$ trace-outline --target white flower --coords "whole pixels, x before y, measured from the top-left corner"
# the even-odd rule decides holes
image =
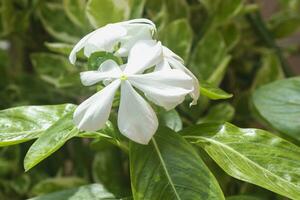
[[[163,58],[162,62],[157,65],[156,70],[168,70],[172,68],[174,69],[178,69],[184,72],[192,78],[193,82],[194,89],[193,90],[190,94],[193,100],[190,105],[194,105],[196,104],[200,94],[200,88],[198,80],[195,76],[189,69],[184,66],[184,62],[182,58],[181,58],[169,49],[167,47],[163,46]]]
[[[84,54],[87,58],[93,53],[99,51],[104,51],[114,53],[118,56],[124,57],[127,56],[130,50],[135,43],[140,40],[151,40],[154,32],[156,32],[156,28],[153,22],[147,19],[136,19],[117,23],[109,24],[94,31],[90,33],[84,37],[75,45],[70,54],[69,59],[72,64],[74,64],[76,60],[76,53],[80,51],[84,47]]]
[[[150,140],[157,129],[158,125],[158,121],[155,113],[150,106],[134,88],[141,90],[149,100],[158,105],[163,107],[168,110],[174,108],[184,100],[185,96],[193,90],[193,83],[192,78],[180,70],[174,69],[169,69],[142,74],[146,70],[160,63],[162,59],[162,48],[161,44],[154,41],[140,41],[133,46],[129,54],[128,61],[123,70],[112,60],[108,60],[102,63],[98,71],[89,71],[81,73],[81,81],[86,87],[102,81],[109,80],[110,82],[106,87],[86,100],[78,106],[74,113],[74,122],[79,129],[87,131],[95,131],[103,128],[109,116],[115,94],[118,88],[121,87],[121,96],[118,114],[118,128],[122,134],[134,141],[143,144],[147,144]]]

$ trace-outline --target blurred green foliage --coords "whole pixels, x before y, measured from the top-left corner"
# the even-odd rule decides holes
[[[263,128],[273,132],[298,145],[300,144],[300,103],[300,78],[286,78],[297,75],[288,64],[286,57],[291,54],[300,54],[299,43],[278,47],[278,41],[286,38],[298,31],[300,26],[300,0],[277,1],[278,9],[269,19],[262,19],[260,6],[252,1],[238,0],[65,0],[0,0],[0,108],[5,109],[16,106],[31,105],[47,105],[68,103],[77,104],[95,91],[94,87],[88,88],[81,85],[78,73],[98,64],[80,55],[75,67],[70,64],[67,57],[75,43],[84,35],[106,24],[139,17],[149,18],[157,24],[159,40],[184,59],[186,64],[200,81],[202,95],[197,105],[190,108],[188,101],[171,112],[158,111],[160,122],[176,131],[196,123],[220,123],[231,121],[238,126]],[[164,169],[155,165],[143,168],[143,162],[135,163],[137,159],[146,159],[145,154],[158,150],[157,146],[142,147],[125,141],[112,124],[108,124],[105,130],[98,133],[85,133],[74,139],[66,141],[76,136],[69,120],[64,117],[68,112],[49,120],[40,127],[34,121],[44,114],[42,109],[38,111],[31,121],[26,121],[16,124],[16,120],[25,116],[21,106],[17,113],[7,116],[7,111],[0,111],[0,146],[18,143],[38,138],[32,147],[30,142],[19,145],[0,148],[0,200],[19,200],[54,192],[34,199],[92,199],[130,197],[141,199],[136,189],[141,189],[146,196],[151,194],[146,193],[148,170],[152,170],[155,178],[160,179]],[[295,198],[294,184],[299,187],[300,178],[295,175],[293,182],[286,186],[290,190],[283,192],[260,176],[258,182],[248,179],[244,166],[254,164],[246,159],[242,161],[247,164],[239,166],[237,161],[231,163],[222,158],[227,156],[213,152],[220,147],[215,144],[224,142],[223,152],[231,148],[227,154],[234,158],[237,154],[236,149],[241,149],[243,155],[251,154],[246,149],[254,149],[251,137],[238,147],[227,145],[225,141],[230,133],[212,139],[197,135],[196,145],[204,146],[204,150],[196,150],[178,135],[179,147],[185,150],[181,155],[171,146],[167,145],[159,132],[156,137],[157,143],[164,146],[161,157],[152,156],[153,161],[165,158],[166,152],[179,160],[166,160],[166,168],[184,168],[186,163],[193,163],[196,159],[200,168],[187,171],[192,176],[198,172],[203,164],[199,154],[217,178],[224,194],[230,200],[287,199],[275,193]],[[210,180],[212,185],[208,188],[203,188],[202,195],[213,191],[220,191],[209,171],[200,177]],[[266,168],[259,169],[278,180],[277,171],[268,170],[262,160],[257,161]],[[260,142],[271,142],[270,133],[258,131]],[[270,158],[281,155],[279,151],[285,147],[274,145],[278,152],[267,154]],[[227,129],[233,129],[236,136],[243,134],[242,130],[227,124]],[[47,159],[25,174],[22,163],[25,156],[25,170]],[[223,172],[212,160],[208,154],[218,163],[225,162]],[[220,133],[212,130],[218,126],[208,126],[205,133]],[[58,110],[64,109],[66,105],[50,108],[54,113]],[[25,127],[36,128],[36,131],[24,133]],[[8,141],[6,133],[13,129],[14,133]],[[135,178],[137,173],[145,174],[141,180]],[[196,186],[200,182],[189,182],[189,187]],[[278,164],[280,170],[292,169]],[[222,199],[221,194],[216,193],[214,199]],[[251,184],[252,183],[270,189],[272,192]],[[95,182],[99,184],[83,186],[82,185]],[[157,184],[151,191],[159,190]],[[115,122],[115,116],[111,116],[111,121]],[[186,175],[178,174],[183,180]],[[18,126],[22,132],[18,136]],[[291,153],[289,158],[297,157]],[[50,126],[55,129],[45,130]],[[135,154],[130,149],[136,149]],[[236,179],[231,178],[225,171]]]

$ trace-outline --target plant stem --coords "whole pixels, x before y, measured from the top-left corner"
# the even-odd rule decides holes
[[[284,72],[287,77],[290,77],[295,75],[293,71],[291,69],[280,48],[276,43],[274,38],[273,38],[272,34],[268,29],[259,12],[258,11],[251,14],[247,14],[246,17],[250,24],[260,37],[267,46],[275,51],[275,53],[279,59],[281,63],[282,68]]]

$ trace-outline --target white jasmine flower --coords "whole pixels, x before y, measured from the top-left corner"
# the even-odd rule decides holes
[[[156,32],[156,28],[153,22],[147,19],[136,19],[117,23],[109,24],[94,31],[90,33],[84,37],[75,45],[70,54],[69,59],[72,64],[74,64],[76,60],[76,53],[80,51],[84,47],[84,54],[87,58],[93,53],[99,51],[104,51],[114,53],[118,56],[124,57],[127,56],[130,50],[135,43],[140,40],[151,40],[154,32]]]
[[[174,69],[178,69],[184,72],[192,78],[193,82],[194,89],[193,90],[190,94],[193,100],[190,105],[196,105],[200,94],[200,88],[198,80],[195,76],[189,69],[184,66],[184,62],[182,58],[177,55],[169,49],[167,47],[163,46],[163,58],[162,62],[157,65],[156,70],[168,70],[172,68]]]
[[[87,131],[95,131],[103,128],[109,116],[115,94],[119,87],[121,87],[121,95],[118,113],[118,128],[122,134],[134,141],[143,144],[147,144],[155,133],[158,127],[158,121],[155,113],[151,107],[135,89],[136,88],[143,92],[148,99],[154,103],[168,110],[174,108],[183,101],[186,95],[193,91],[193,83],[192,78],[182,71],[175,69],[168,69],[141,74],[146,70],[160,63],[162,59],[162,47],[160,42],[150,41],[140,41],[133,46],[129,54],[128,61],[123,70],[112,60],[108,60],[102,63],[98,71],[89,71],[81,73],[81,81],[86,87],[102,81],[110,82],[106,87],[89,98],[79,105],[73,114],[74,122],[79,129]]]

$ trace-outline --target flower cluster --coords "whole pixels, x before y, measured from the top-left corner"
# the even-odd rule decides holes
[[[192,105],[196,104],[199,94],[199,86],[198,81],[194,75],[184,66],[183,60],[169,49],[154,39],[156,28],[152,21],[145,19],[135,19],[133,20],[111,24],[109,24],[90,33],[80,40],[75,46],[69,56],[70,62],[74,64],[76,60],[76,53],[83,49],[85,56],[89,57],[92,53],[100,51],[110,52],[119,57],[127,58],[127,63],[120,66],[113,60],[107,60],[101,64],[97,71],[87,71],[80,74],[83,85],[90,86],[102,81],[106,87],[89,98],[79,105],[75,111],[73,116],[74,122],[80,130],[91,131],[96,131],[104,127],[109,117],[113,101],[115,94],[119,87],[121,88],[121,95],[118,113],[118,128],[122,134],[134,141],[143,144],[147,144],[155,133],[158,127],[158,120],[156,115],[152,108],[136,90],[142,91],[147,99],[167,110],[173,109],[179,104],[184,101],[186,95],[190,94],[193,99]]]

